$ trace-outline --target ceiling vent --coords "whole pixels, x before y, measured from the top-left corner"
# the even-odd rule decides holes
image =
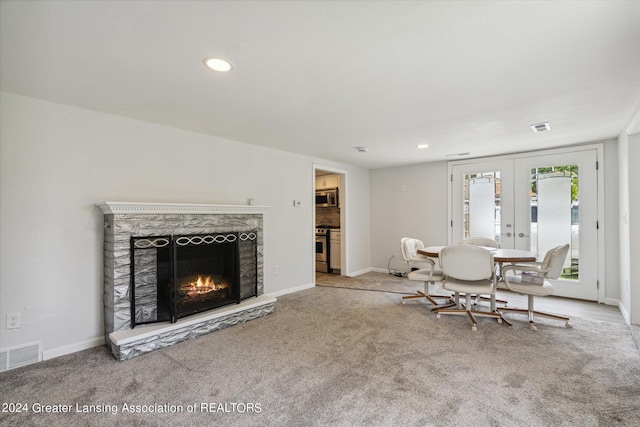
[[[551,130],[550,126],[548,122],[543,122],[545,123],[540,123],[531,125],[532,130],[535,132],[543,132]]]

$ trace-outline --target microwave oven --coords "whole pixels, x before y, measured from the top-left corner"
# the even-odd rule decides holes
[[[330,189],[316,190],[316,207],[338,207],[338,188],[332,188]]]

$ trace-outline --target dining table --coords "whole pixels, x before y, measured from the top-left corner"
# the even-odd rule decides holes
[[[492,253],[494,258],[494,262],[500,264],[505,263],[532,262],[536,262],[536,255],[534,252],[516,249],[497,248],[487,247],[483,247]],[[432,258],[438,258],[440,252],[445,246],[429,246],[417,250],[417,253]]]
[[[497,282],[502,279],[501,274],[503,263],[518,263],[535,262],[537,258],[535,252],[517,249],[497,248],[480,246],[492,253],[494,261],[498,266],[498,272],[495,278],[497,287]],[[428,246],[417,250],[417,253],[432,258],[438,258],[441,250],[447,246]],[[491,296],[491,311],[497,312],[495,294]],[[502,318],[505,323],[510,324],[506,319]]]

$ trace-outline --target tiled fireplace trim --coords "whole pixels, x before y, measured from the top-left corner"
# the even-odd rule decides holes
[[[117,359],[123,360],[219,329],[269,314],[273,312],[276,299],[264,297],[263,268],[263,216],[267,208],[262,206],[146,203],[105,202],[98,205],[104,214],[104,309],[106,342]],[[181,319],[176,324],[162,323],[138,326],[131,330],[129,290],[130,282],[130,236],[137,236],[191,234],[245,231],[257,231],[257,298],[246,299],[240,304],[227,306],[194,316]]]

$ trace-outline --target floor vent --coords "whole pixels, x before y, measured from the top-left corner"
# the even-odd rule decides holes
[[[0,350],[0,372],[20,367],[39,362],[42,360],[42,346],[39,342],[3,349]]]

